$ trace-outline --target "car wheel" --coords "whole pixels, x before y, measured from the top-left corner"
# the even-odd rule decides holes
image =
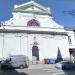
[[[20,69],[24,69],[24,65],[20,65]]]

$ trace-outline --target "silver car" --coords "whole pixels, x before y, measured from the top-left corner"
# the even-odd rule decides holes
[[[65,69],[69,70],[67,69],[75,69],[75,63],[73,63],[69,61],[62,61],[58,63],[54,66],[57,68],[65,70]]]

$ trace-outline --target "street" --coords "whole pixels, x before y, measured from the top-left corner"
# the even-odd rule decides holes
[[[0,71],[0,75],[75,75],[75,70],[68,70],[64,71],[60,69],[55,68],[54,65],[32,65],[27,69],[28,68],[23,69],[19,69],[7,70],[2,70]]]

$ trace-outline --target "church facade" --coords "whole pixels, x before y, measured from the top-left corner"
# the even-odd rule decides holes
[[[15,7],[13,11],[13,18],[12,18],[8,21],[5,22],[0,28],[1,32],[0,30],[0,58],[4,57],[4,58],[11,55],[19,55],[17,54],[27,55],[31,61],[34,58],[32,57],[36,57],[36,59],[41,61],[43,59],[47,59],[45,58],[52,59],[57,59],[58,51],[59,49],[61,54],[61,55],[63,59],[68,58],[70,57],[69,48],[70,47],[69,44],[68,33],[69,33],[68,31],[64,29],[64,27],[58,24],[54,21],[53,22],[52,15],[50,8],[47,8],[33,1],[29,1],[31,2],[27,2],[27,3],[16,6]]]

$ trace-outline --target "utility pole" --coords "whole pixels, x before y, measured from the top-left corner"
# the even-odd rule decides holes
[[[4,50],[5,40],[4,37],[5,39],[4,34],[4,28],[5,30],[4,24],[6,23],[1,22],[1,26],[3,26],[3,42],[2,53],[2,58],[4,58]]]

